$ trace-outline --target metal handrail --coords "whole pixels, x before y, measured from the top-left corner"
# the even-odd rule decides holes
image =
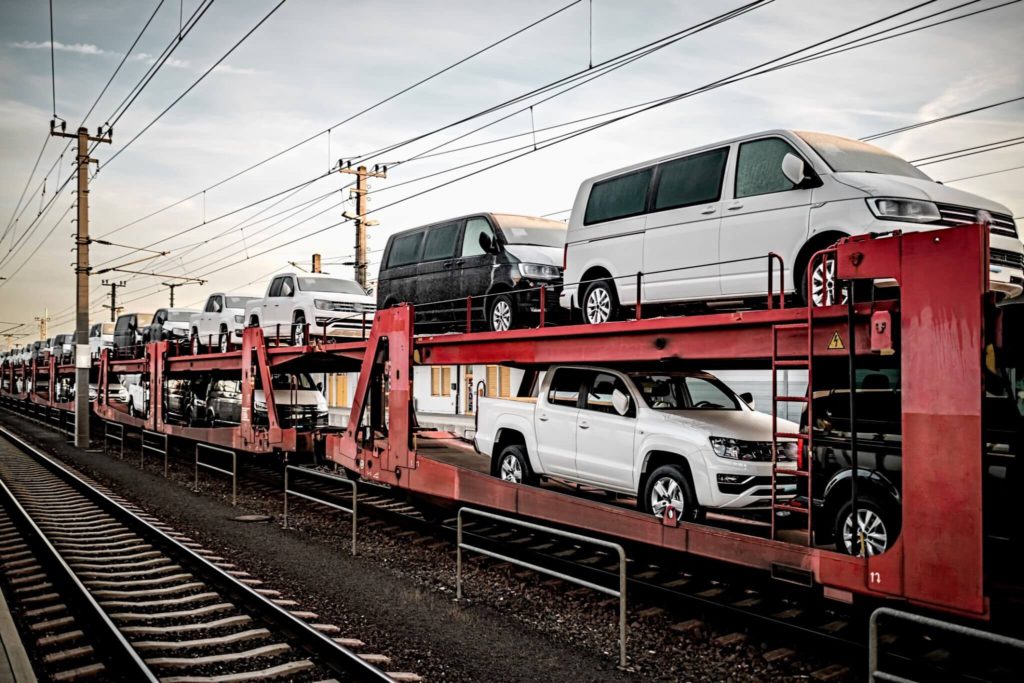
[[[232,507],[237,506],[237,455],[236,451],[206,444],[198,441],[195,446],[195,465],[194,492],[198,493],[199,471],[199,466],[231,477],[232,481]],[[232,469],[229,471],[211,464],[200,462],[199,455],[201,449],[232,455]]]
[[[620,544],[545,526],[472,508],[461,507],[457,515],[457,564],[456,569],[457,591],[456,600],[462,600],[462,551],[467,550],[538,572],[615,597],[619,598],[619,642],[620,666],[624,668],[627,664],[626,634],[627,630],[626,620],[627,614],[627,582],[625,550]],[[468,544],[463,542],[463,515],[471,515],[573,540],[615,550],[619,558],[619,588],[616,590],[550,569]]]
[[[110,441],[114,441],[118,442],[120,447],[119,458],[123,460],[124,456],[125,426],[123,424],[109,421],[104,421],[104,451],[106,452]],[[115,435],[110,432],[113,427],[119,430],[119,434]]]
[[[892,683],[918,683],[911,679],[879,670],[879,617],[888,617],[939,630],[965,637],[978,639],[1024,652],[1024,641],[1010,637],[913,613],[886,607],[875,609],[869,620],[869,658],[868,679],[870,683],[877,681],[886,681]]]
[[[284,529],[288,529],[288,496],[291,495],[347,513],[351,514],[352,520],[351,552],[354,557],[357,553],[357,483],[352,480],[325,473],[289,465],[286,464],[284,474],[284,499],[283,522]],[[346,507],[306,494],[289,489],[289,470],[318,477],[350,486],[352,490],[352,498],[351,509]]]
[[[143,429],[141,435],[140,458],[140,468],[144,468],[144,455],[147,450],[164,456],[164,477],[168,478],[169,462],[168,464],[169,436],[163,433],[155,432]],[[163,439],[163,447],[161,448],[151,443],[147,443],[147,437],[152,437],[157,440]]]

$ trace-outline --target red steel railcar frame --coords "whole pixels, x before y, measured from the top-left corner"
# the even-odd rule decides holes
[[[975,618],[989,617],[983,570],[982,534],[982,381],[988,283],[988,230],[976,225],[938,231],[845,240],[835,247],[838,279],[893,279],[900,284],[899,300],[860,305],[854,317],[857,355],[872,354],[872,321],[889,320],[898,327],[903,409],[903,533],[889,551],[870,559],[694,524],[668,525],[648,515],[546,490],[510,484],[480,472],[431,457],[424,438],[417,439],[412,411],[412,369],[415,364],[442,365],[500,363],[530,368],[555,363],[633,363],[669,360],[714,366],[771,366],[773,327],[812,320],[814,359],[850,352],[829,347],[835,333],[845,331],[850,323],[845,307],[781,309],[489,333],[413,337],[413,310],[406,306],[378,311],[369,337],[347,429],[327,436],[327,458],[368,478],[426,495],[494,509],[768,571],[788,570],[810,576],[834,595],[873,595]],[[808,334],[781,327],[778,331],[780,356],[807,357]],[[371,424],[385,424],[380,415],[387,412],[386,430],[361,428],[366,410]]]

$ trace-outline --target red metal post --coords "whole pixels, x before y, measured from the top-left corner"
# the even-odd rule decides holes
[[[541,285],[539,296],[540,308],[540,312],[539,327],[544,329],[545,325],[546,297],[546,285]]]
[[[635,316],[637,320],[642,319],[642,272],[638,271],[636,275],[636,309]]]
[[[468,296],[466,303],[466,333],[472,333],[472,296]]]

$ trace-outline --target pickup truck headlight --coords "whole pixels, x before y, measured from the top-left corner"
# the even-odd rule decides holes
[[[885,220],[895,220],[920,223],[936,221],[942,218],[937,206],[933,202],[908,199],[884,198],[871,198],[867,200],[870,209],[877,218]]]
[[[724,437],[711,436],[709,441],[714,452],[719,457],[743,461],[771,461],[771,453],[772,443],[768,441],[747,441]],[[780,455],[779,460],[783,460],[782,454],[784,444],[780,443]],[[795,460],[795,447],[793,456]]]
[[[536,264],[528,263],[520,263],[518,266],[520,272],[523,277],[536,280],[543,280],[556,279],[562,275],[559,267],[551,265]]]

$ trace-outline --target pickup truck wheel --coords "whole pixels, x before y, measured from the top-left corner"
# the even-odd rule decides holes
[[[501,450],[493,467],[494,475],[505,481],[520,484],[532,485],[536,484],[536,478],[530,468],[525,449],[519,445],[509,445]]]
[[[219,349],[221,353],[227,353],[230,349],[230,344],[229,335],[227,330],[222,328],[219,338]]]
[[[698,517],[698,505],[689,478],[679,465],[665,465],[656,469],[649,477],[640,501],[642,508],[660,518],[664,516],[666,508],[671,505],[675,509],[677,519],[683,521],[695,521]]]
[[[190,343],[192,355],[199,355],[200,351],[200,344],[198,336],[195,332],[193,332]]]
[[[488,318],[489,326],[491,331],[507,331],[515,327],[517,319],[515,304],[511,297],[507,294],[500,294],[493,299],[490,305],[490,310]]]
[[[590,324],[597,324],[611,321],[618,318],[618,302],[612,283],[608,280],[601,280],[590,283],[583,300],[582,312],[584,321]]]
[[[859,557],[880,555],[892,546],[898,533],[898,517],[891,509],[872,496],[857,496],[856,523],[853,514],[853,504],[849,501],[841,507],[835,521],[835,536],[837,550],[846,554]]]

